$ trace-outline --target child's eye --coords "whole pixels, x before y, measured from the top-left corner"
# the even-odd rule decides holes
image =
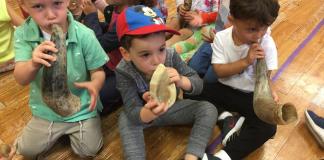
[[[39,10],[43,8],[43,5],[37,4],[33,6],[32,7],[32,8],[37,9]]]
[[[64,3],[61,1],[55,1],[54,4],[55,6],[59,6]]]
[[[149,53],[145,53],[140,56],[146,58],[150,55]]]
[[[159,50],[161,52],[163,52],[167,49],[165,47],[161,47]]]

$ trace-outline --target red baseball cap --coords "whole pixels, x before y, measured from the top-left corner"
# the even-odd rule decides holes
[[[166,27],[164,20],[160,18],[162,14],[159,10],[150,8],[146,6],[140,5],[135,5],[137,6],[128,7],[123,10],[119,15],[117,19],[117,23],[116,25],[117,31],[117,35],[119,40],[125,35],[143,35],[161,31],[169,32],[175,34],[179,34],[177,35],[181,34],[175,30]]]

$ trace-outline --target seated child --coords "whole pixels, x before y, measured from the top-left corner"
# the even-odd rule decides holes
[[[23,16],[16,12],[14,7],[16,7],[19,9],[18,2],[16,2],[16,6],[15,5],[15,3],[7,3],[7,0],[0,0],[0,73],[8,71],[14,69],[14,55],[15,57],[14,50],[14,45],[13,41],[14,33],[14,26],[18,26],[22,24],[24,20]]]
[[[182,35],[173,35],[166,43],[167,47],[174,47],[179,54],[184,53],[196,48],[202,40],[200,29],[202,27],[209,24],[214,23],[216,18],[220,1],[218,0],[193,0],[192,3],[191,8],[187,8],[184,4],[184,0],[176,0],[178,13],[177,17],[173,17],[167,25],[179,31]],[[185,43],[176,44],[182,41],[187,41]]]
[[[74,20],[72,15],[68,10],[68,1],[44,0],[22,0],[22,7],[30,16],[22,26],[18,27],[15,33],[15,38],[16,64],[14,72],[14,76],[17,82],[22,85],[26,85],[30,84],[30,99],[29,103],[32,114],[32,118],[24,129],[21,136],[17,138],[17,152],[21,154],[27,159],[34,159],[39,158],[52,147],[55,142],[63,135],[68,135],[70,139],[72,150],[78,155],[83,158],[94,157],[103,145],[101,129],[100,118],[97,111],[102,109],[102,105],[98,99],[98,95],[104,81],[105,76],[101,66],[106,63],[109,59],[97,40],[93,32],[85,26]],[[66,61],[68,90],[74,95],[80,98],[80,106],[72,106],[75,107],[80,107],[80,110],[69,116],[64,116],[60,115],[49,107],[43,100],[42,96],[41,83],[44,67],[51,67],[51,62],[56,61],[56,56],[47,54],[48,51],[57,52],[54,42],[49,41],[52,33],[51,28],[52,24],[57,24],[61,26],[66,36]]]
[[[205,156],[205,149],[210,138],[217,118],[217,112],[215,107],[208,102],[204,101],[197,101],[188,99],[178,100],[169,108],[165,103],[158,104],[156,100],[151,97],[149,91],[149,82],[154,71],[159,64],[164,64],[167,68],[170,81],[183,90],[185,94],[196,95],[200,93],[203,87],[202,81],[196,73],[182,61],[177,53],[170,49],[166,49],[165,42],[165,32],[176,33],[176,31],[166,28],[159,12],[145,6],[140,5],[126,8],[118,17],[117,22],[117,34],[121,44],[120,50],[123,57],[116,69],[117,87],[121,93],[124,104],[124,109],[121,113],[119,119],[119,127],[124,153],[125,159],[145,159],[145,147],[143,129],[154,126],[176,125],[193,124],[193,126],[189,140],[186,153],[184,158],[187,160],[196,160]]]
[[[253,94],[255,86],[255,65],[256,59],[264,58],[267,64],[269,79],[272,70],[277,69],[277,51],[275,43],[268,31],[268,27],[273,23],[278,15],[280,6],[277,0],[230,0],[230,14],[228,19],[233,26],[221,31],[217,32],[214,41],[212,45],[213,53],[211,62],[212,66],[218,77],[218,81],[213,83],[208,83],[204,84],[204,89],[201,95],[202,99],[212,102],[222,114],[224,110],[236,112],[245,117],[245,121],[238,136],[236,133],[233,137],[223,140],[225,147],[214,155],[208,155],[209,159],[220,159],[224,160],[235,159],[242,159],[261,146],[268,140],[273,137],[276,132],[276,125],[272,125],[262,121],[256,115],[253,108]],[[278,102],[278,97],[272,85],[271,84],[272,95],[275,101]]]
[[[91,2],[90,0],[84,0],[84,5],[83,12],[84,14],[83,23],[94,31],[98,40],[103,48],[109,56],[110,61],[103,66],[106,76],[105,82],[103,87],[100,92],[100,99],[103,104],[104,108],[102,114],[107,114],[115,110],[121,105],[122,101],[119,92],[116,88],[116,80],[114,70],[117,65],[122,57],[119,50],[120,45],[117,37],[116,30],[116,21],[117,17],[124,7],[128,5],[144,4],[152,7],[158,5],[154,0],[147,1],[139,0],[134,0],[130,1],[124,0],[110,0],[109,4],[102,0],[96,0]],[[105,22],[99,22],[97,13],[97,9],[103,12],[105,18]]]

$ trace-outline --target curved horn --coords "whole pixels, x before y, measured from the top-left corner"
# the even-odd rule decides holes
[[[283,125],[288,124],[297,120],[298,118],[297,112],[295,107],[292,103],[278,104],[274,101],[271,92],[267,75],[267,67],[264,59],[258,59],[256,65],[256,83],[254,92],[253,105],[255,114],[263,121],[268,123],[271,124],[278,124]]]
[[[53,24],[52,29],[51,41],[55,43],[58,52],[54,53],[50,52],[46,53],[52,55],[56,54],[57,59],[55,62],[51,62],[51,67],[44,66],[43,70],[42,85],[42,97],[45,104],[58,114],[62,116],[68,116],[74,114],[80,110],[81,104],[80,98],[73,94],[71,92],[68,87],[67,69],[67,65],[66,60],[67,62],[66,51],[66,38],[64,34],[63,30],[59,25]]]

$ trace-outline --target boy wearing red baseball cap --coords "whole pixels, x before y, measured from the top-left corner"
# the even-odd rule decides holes
[[[125,159],[129,160],[138,159],[146,159],[145,154],[145,144],[144,140],[143,129],[153,126],[180,125],[189,124],[193,124],[193,126],[184,159],[188,160],[202,158],[207,155],[204,152],[216,122],[217,116],[217,111],[215,106],[208,102],[185,99],[178,99],[173,105],[169,106],[164,103],[159,103],[149,94],[149,83],[153,73],[159,64],[163,64],[166,66],[168,75],[171,83],[175,83],[176,87],[183,90],[185,94],[192,95],[200,94],[204,84],[195,71],[188,67],[173,50],[166,49],[165,42],[165,32],[177,34],[179,33],[166,27],[162,19],[159,12],[145,6],[139,5],[127,8],[120,14],[117,20],[117,34],[121,44],[120,50],[123,57],[116,69],[117,87],[121,94],[124,104],[124,108],[119,118],[119,128],[123,146]]]

